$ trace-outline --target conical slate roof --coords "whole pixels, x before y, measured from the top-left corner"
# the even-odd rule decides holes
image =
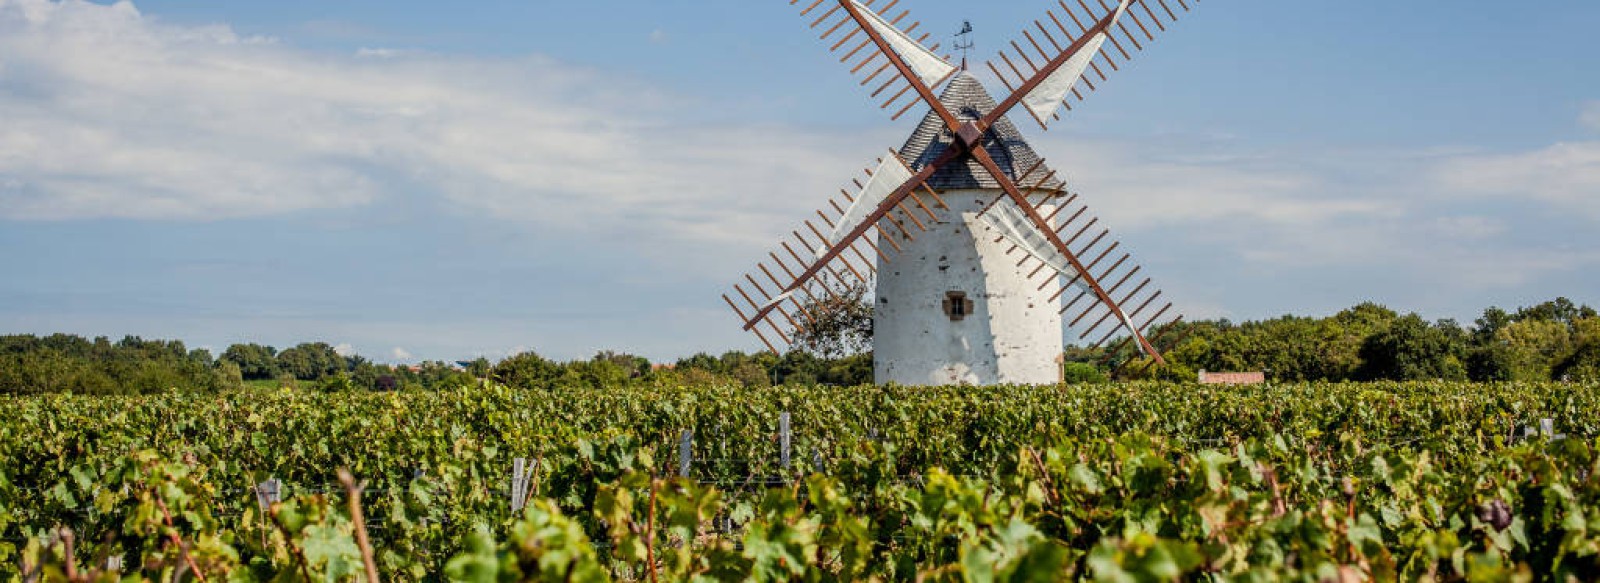
[[[991,156],[1013,181],[1040,161],[1039,156],[1025,141],[1016,126],[1003,116],[987,132],[983,143]],[[998,106],[996,102],[978,80],[967,71],[960,71],[952,78],[939,100],[962,121],[976,121]],[[930,111],[899,152],[914,170],[920,170],[943,154],[955,141],[941,117]],[[976,160],[966,157],[940,169],[927,181],[930,187],[939,191],[962,189],[999,189],[1000,185]],[[1030,175],[1031,180],[1018,185],[1025,189],[1050,172],[1049,168],[1041,166]],[[1064,183],[1054,177],[1044,187],[1056,191],[1064,189]]]

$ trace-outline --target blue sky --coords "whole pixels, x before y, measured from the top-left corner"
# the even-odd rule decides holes
[[[0,332],[170,337],[219,350],[231,343],[324,340],[384,361],[497,357],[526,348],[563,359],[615,348],[659,359],[758,345],[739,331],[717,295],[784,233],[886,147],[898,146],[917,116],[889,122],[783,1],[607,2],[144,1],[118,4],[0,0],[0,324]],[[1472,1],[1206,2],[1050,132],[1023,130],[1124,241],[1187,315],[1239,319],[1329,313],[1367,299],[1430,316],[1471,320],[1482,307],[1523,305],[1559,296],[1600,305],[1600,135],[1600,4],[1574,0],[1520,5]],[[954,32],[965,18],[975,23],[978,63],[1053,2],[905,1],[929,30]]]

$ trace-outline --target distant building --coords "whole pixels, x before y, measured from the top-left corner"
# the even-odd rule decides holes
[[[1241,372],[1225,373],[1207,372],[1202,370],[1198,374],[1198,383],[1209,385],[1240,385],[1261,384],[1265,383],[1265,372]]]

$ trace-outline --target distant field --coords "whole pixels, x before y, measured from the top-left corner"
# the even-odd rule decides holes
[[[1220,575],[1307,578],[1503,578],[1519,572],[1592,580],[1600,573],[1600,464],[1592,445],[1600,430],[1600,384],[1410,384],[1306,384],[1227,388],[1166,384],[1117,384],[1043,388],[704,388],[523,391],[493,387],[446,392],[348,393],[250,391],[214,396],[0,398],[0,570],[9,580],[19,564],[65,570],[57,524],[73,529],[75,569],[88,570],[121,555],[123,569],[159,579],[163,569],[250,578],[358,578],[363,560],[337,470],[346,467],[368,484],[362,508],[383,579],[474,578],[488,571],[514,579],[769,578],[978,578],[1021,572],[1051,578],[1166,579]],[[282,504],[262,506],[250,487],[273,477],[282,481]],[[532,469],[513,485],[515,457]],[[524,493],[525,511],[513,512],[512,492]]]

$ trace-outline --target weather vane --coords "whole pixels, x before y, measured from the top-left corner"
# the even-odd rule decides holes
[[[964,21],[962,28],[955,36],[954,48],[962,51],[962,58],[961,67],[963,70],[967,69],[967,58],[971,50],[975,47],[975,43],[971,41],[971,35],[973,32],[973,27],[970,21]]]

